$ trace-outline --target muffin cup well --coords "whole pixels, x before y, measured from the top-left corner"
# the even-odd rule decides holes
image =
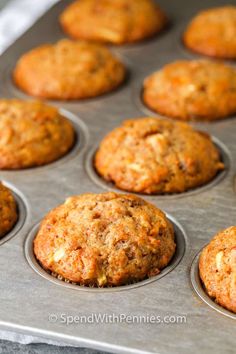
[[[59,158],[47,164],[19,169],[12,169],[14,170],[8,169],[0,170],[3,176],[5,172],[10,173],[19,174],[28,173],[32,174],[32,171],[36,172],[37,171],[44,171],[45,169],[49,169],[57,167],[71,159],[75,157],[83,151],[86,146],[88,138],[88,129],[85,123],[76,115],[64,109],[59,109],[60,114],[69,121],[72,125],[74,129],[75,136],[75,140],[73,145],[68,152]]]
[[[227,120],[231,120],[235,118],[235,115],[231,115],[217,119],[211,120],[202,120],[198,119],[186,120],[176,118],[167,116],[163,114],[153,110],[147,106],[143,99],[143,93],[144,89],[143,84],[145,79],[154,73],[154,72],[162,69],[162,67],[159,67],[139,79],[133,87],[131,93],[132,91],[132,100],[137,108],[146,116],[168,119],[171,121],[182,122],[189,124],[193,123],[204,124],[217,124],[218,122],[222,122]],[[230,66],[234,66],[235,68],[235,66],[234,62],[233,64],[232,62]],[[200,58],[195,58],[196,60]]]
[[[55,274],[47,271],[43,269],[36,258],[34,254],[33,247],[33,241],[36,236],[39,229],[40,223],[36,224],[30,232],[26,238],[24,247],[25,251],[25,255],[27,260],[29,264],[34,270],[37,273],[47,280],[48,280],[58,285],[74,290],[84,291],[91,292],[114,292],[126,290],[131,290],[138,287],[146,285],[158,280],[166,275],[176,267],[179,263],[184,255],[186,247],[187,239],[187,235],[182,227],[172,216],[167,214],[168,220],[173,224],[174,228],[175,235],[176,249],[175,253],[168,265],[156,276],[151,277],[141,281],[121,286],[113,287],[105,287],[103,288],[82,286],[78,284],[70,282]]]
[[[212,188],[223,180],[227,174],[230,168],[230,154],[228,150],[224,144],[220,140],[213,136],[212,139],[213,142],[220,153],[221,160],[225,166],[225,170],[219,171],[213,179],[207,183],[203,185],[189,190],[181,193],[159,194],[153,194],[135,193],[127,191],[122,190],[115,186],[115,184],[111,182],[108,182],[101,177],[97,172],[94,165],[94,160],[95,154],[99,146],[92,147],[86,156],[85,161],[85,168],[90,179],[97,185],[102,188],[106,190],[118,192],[126,192],[137,195],[144,196],[145,198],[158,196],[158,199],[163,198],[178,198],[196,194],[203,192],[208,189]]]
[[[125,67],[125,76],[122,82],[111,90],[96,96],[78,99],[64,99],[42,98],[35,96],[30,95],[19,88],[15,83],[13,77],[13,72],[16,63],[12,61],[5,66],[2,71],[1,76],[3,83],[4,96],[8,97],[9,95],[16,98],[24,100],[42,100],[46,103],[50,105],[63,105],[63,107],[69,107],[72,105],[82,104],[87,103],[91,103],[99,100],[103,100],[105,96],[115,95],[127,85],[130,81],[132,74],[132,65],[130,60],[126,56],[121,53],[115,48],[109,48],[113,55],[119,59]]]
[[[17,234],[22,228],[25,223],[27,215],[27,211],[25,201],[24,203],[24,198],[21,192],[16,188],[12,185],[5,181],[3,181],[3,184],[10,189],[16,202],[17,206],[18,219],[12,229],[6,234],[2,237],[0,239],[0,246],[2,245],[13,237],[17,235]]]
[[[222,314],[235,320],[236,320],[236,314],[233,313],[224,308],[213,301],[206,292],[204,288],[204,286],[200,278],[199,271],[199,260],[201,252],[201,250],[195,257],[192,263],[190,273],[190,277],[192,285],[194,290],[201,299],[202,300],[209,306],[213,309]]]

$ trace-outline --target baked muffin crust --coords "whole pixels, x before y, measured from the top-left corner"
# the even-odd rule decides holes
[[[183,37],[184,44],[190,49],[198,53],[214,57],[230,59],[236,58],[236,6],[225,6],[213,8],[199,12],[193,19],[188,26]]]
[[[204,60],[195,60],[191,61],[185,60],[181,60],[166,65],[160,70],[154,73],[144,80],[143,99],[145,104],[151,109],[164,115],[181,120],[189,120],[210,121],[224,118],[233,114],[236,112],[236,69],[219,62]]]
[[[33,102],[14,99],[0,99],[0,169],[21,169],[44,165],[56,160],[66,154],[73,146],[75,139],[75,135],[73,126],[66,118],[62,117],[57,109],[38,101]]]
[[[73,41],[64,39],[54,44],[46,44],[33,49],[22,56],[17,63],[13,73],[13,78],[16,85],[22,90],[30,95],[43,98],[60,100],[83,99],[98,96],[116,89],[125,80],[125,70],[124,66],[106,47],[96,44],[80,41]]]
[[[125,121],[122,125],[111,132],[103,139],[95,156],[94,164],[98,174],[108,181],[112,182],[119,188],[128,191],[151,194],[180,193],[204,184],[212,180],[219,170],[223,169],[224,166],[220,159],[219,153],[207,134],[196,131],[191,127],[185,123],[175,122],[153,118],[144,118]]]
[[[15,201],[13,195],[9,189],[0,182],[0,238],[4,236],[12,229],[16,222],[18,218],[17,211],[17,206]]]
[[[175,251],[174,233],[172,225],[167,219],[164,213],[153,205],[136,196],[111,193],[100,194],[85,194],[68,198],[65,203],[52,210],[44,219],[34,242],[34,251],[37,259],[45,269],[55,273],[67,280],[86,286],[118,286],[138,281],[158,274],[170,261]]]
[[[60,22],[65,32],[73,38],[78,39],[84,39],[102,42],[109,42],[115,44],[120,44],[138,41],[149,37],[159,32],[165,25],[166,21],[166,17],[160,8],[153,0],[78,0],[69,5],[60,16]]]
[[[202,281],[209,296],[215,300],[218,304],[235,313],[236,313],[236,226],[232,226],[218,233],[203,250],[200,257],[199,266],[200,276]]]

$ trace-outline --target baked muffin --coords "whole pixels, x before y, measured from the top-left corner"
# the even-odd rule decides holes
[[[199,266],[200,276],[202,281],[209,296],[215,300],[218,304],[235,313],[236,313],[236,226],[232,226],[218,233],[203,250],[200,257]]]
[[[0,238],[4,236],[12,229],[16,222],[18,218],[17,211],[17,206],[11,191],[0,182]]]
[[[227,66],[223,63],[203,60],[192,60],[194,61],[181,60],[167,65],[147,78],[144,82],[143,95],[144,103],[151,109],[164,115],[186,121],[192,120],[209,121],[220,119],[233,114],[236,112],[236,71],[233,67]]]
[[[206,55],[221,58],[231,59],[236,58],[236,6],[223,6],[202,11],[195,16],[188,26],[183,37],[184,44],[190,49],[196,52]]]
[[[59,111],[55,108],[44,104],[40,102],[30,102],[14,99],[0,99],[0,169],[22,169],[31,167],[44,165],[56,160],[66,154],[72,147],[75,141],[75,135],[73,126],[67,119],[60,115]]]
[[[204,184],[212,180],[219,170],[223,169],[224,165],[220,160],[220,156],[210,137],[205,133],[198,132],[188,125],[183,123],[151,118],[138,119],[125,121],[122,125],[114,130],[105,137],[101,143],[95,157],[94,161],[95,167],[99,175],[109,182],[113,182],[117,187],[123,190],[141,193],[152,194],[180,193]]]
[[[78,42],[64,39],[54,44],[46,44],[36,48],[25,54],[19,59],[13,73],[13,77],[16,85],[28,94],[33,96],[50,99],[66,100],[75,99],[83,99],[100,95],[111,91],[118,87],[124,80],[125,76],[125,69],[123,64],[106,48],[100,45],[84,42]]]
[[[152,36],[162,30],[166,23],[166,18],[164,14],[154,1],[150,0],[77,0],[66,8],[60,17],[60,22],[64,31],[72,37],[78,39],[84,39],[102,42],[109,42],[115,44],[120,44],[138,41]]]
[[[65,203],[54,209],[46,216],[41,225],[38,233],[34,241],[34,252],[37,259],[44,268],[65,279],[82,285],[103,287],[123,285],[138,281],[158,274],[170,261],[175,251],[174,231],[172,225],[167,219],[164,213],[153,205],[136,196],[110,193],[102,194],[86,194],[68,198]]]

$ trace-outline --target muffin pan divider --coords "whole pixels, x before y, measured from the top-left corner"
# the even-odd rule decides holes
[[[91,289],[84,291],[75,291],[74,287],[57,279],[50,281],[48,273],[41,277],[39,265],[34,263],[32,252],[32,231],[50,209],[64,202],[65,198],[71,195],[92,192],[98,193],[110,189],[109,185],[102,185],[88,174],[92,173],[91,160],[92,154],[105,134],[120,124],[124,119],[141,117],[145,115],[140,103],[141,79],[163,65],[177,59],[189,59],[189,54],[181,47],[180,28],[200,9],[227,4],[226,0],[206,0],[205,2],[181,0],[175,3],[171,1],[159,0],[159,4],[172,20],[171,26],[160,35],[147,41],[131,45],[110,48],[128,63],[129,76],[124,85],[112,93],[96,98],[77,102],[47,101],[65,111],[65,115],[74,122],[79,139],[74,149],[64,158],[44,167],[19,171],[0,171],[0,179],[16,193],[20,216],[16,229],[0,241],[0,329],[6,329],[24,334],[30,334],[77,346],[94,348],[115,353],[155,353],[170,354],[176,352],[183,354],[196,353],[231,353],[235,345],[235,315],[215,310],[214,303],[206,302],[196,268],[196,256],[205,244],[220,230],[235,224],[236,218],[235,176],[236,156],[236,117],[210,123],[190,123],[195,127],[207,132],[216,138],[215,142],[221,148],[227,167],[226,173],[208,186],[181,195],[163,196],[141,196],[166,212],[179,225],[184,241],[178,243],[181,255],[175,267],[158,278],[136,286],[129,286],[123,291]],[[63,0],[58,3],[0,57],[0,97],[33,98],[21,93],[11,81],[11,70],[21,54],[42,43],[53,42],[65,37],[58,23],[58,16],[71,0]],[[110,316],[113,320],[96,321],[95,315]],[[158,316],[161,322],[151,323],[148,319],[153,315]],[[143,317],[142,321],[138,323],[134,318],[128,321],[129,315]],[[165,322],[165,316],[172,316],[173,323]],[[184,317],[186,321],[178,322],[178,316]],[[193,59],[201,56],[192,54]]]

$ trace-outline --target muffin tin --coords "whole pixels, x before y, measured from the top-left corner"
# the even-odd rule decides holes
[[[67,156],[47,166],[19,171],[0,171],[0,177],[15,193],[20,215],[18,222],[12,232],[0,241],[0,265],[1,269],[0,284],[0,328],[35,335],[69,344],[95,348],[116,353],[167,353],[180,352],[184,354],[190,352],[215,353],[232,352],[235,345],[235,315],[217,305],[206,295],[199,279],[197,267],[199,259],[195,257],[206,243],[220,230],[235,224],[236,218],[235,170],[236,160],[236,116],[213,123],[190,123],[195,127],[207,132],[212,135],[226,165],[226,171],[220,174],[208,185],[186,193],[167,196],[142,196],[146,199],[165,211],[175,225],[177,245],[177,253],[171,264],[158,276],[139,283],[117,288],[102,289],[86,288],[64,282],[45,272],[36,261],[32,252],[32,241],[39,223],[48,211],[62,202],[70,195],[91,192],[99,193],[115,188],[102,181],[95,173],[92,166],[93,154],[103,136],[127,118],[140,117],[150,112],[142,106],[140,99],[142,79],[165,64],[178,59],[200,58],[200,56],[186,51],[181,45],[180,34],[188,20],[200,9],[224,4],[228,1],[206,0],[203,4],[181,0],[176,2],[160,0],[158,2],[172,20],[172,25],[157,37],[138,44],[111,48],[129,66],[129,76],[124,85],[114,92],[100,97],[79,102],[75,101],[68,102],[48,101],[62,110],[65,116],[73,121],[78,138],[75,146]],[[45,42],[54,42],[64,36],[58,24],[58,16],[70,1],[60,1],[26,33],[9,48],[0,58],[0,93],[2,97],[32,98],[20,92],[11,81],[11,70],[19,56],[30,49]],[[131,323],[115,321],[111,323],[75,323],[67,325],[60,320],[61,316],[90,316],[91,314],[155,316],[186,316],[186,323]]]

